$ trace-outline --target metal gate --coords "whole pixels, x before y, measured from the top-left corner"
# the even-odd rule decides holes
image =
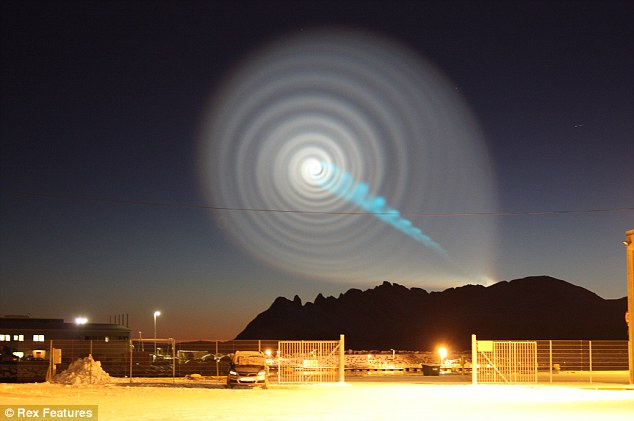
[[[344,344],[342,335],[340,341],[279,341],[278,346],[279,351],[278,366],[278,383],[315,383],[344,381]]]
[[[473,335],[472,353],[473,365],[472,369],[473,383],[537,383],[537,341],[477,341]]]

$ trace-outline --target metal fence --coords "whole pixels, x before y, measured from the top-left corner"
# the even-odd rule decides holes
[[[154,340],[133,340],[54,340],[41,343],[40,347],[34,348],[30,359],[25,358],[18,363],[4,363],[2,381],[44,381],[53,348],[61,350],[61,358],[55,363],[57,373],[64,371],[75,360],[91,355],[110,376],[124,378],[182,378],[194,374],[207,378],[219,378],[227,375],[229,368],[229,359],[227,355],[239,350],[256,350],[270,354],[271,380],[275,381],[278,377],[278,364],[281,360],[280,340],[261,340],[241,341],[231,340],[187,341],[168,339],[157,339],[155,350]],[[585,382],[612,382],[630,381],[626,373],[628,369],[628,342],[624,340],[536,340],[536,362],[538,381],[542,383]],[[352,362],[358,356],[349,353],[344,364],[348,368],[353,367]],[[334,366],[328,357],[318,364],[327,367]],[[403,360],[404,367],[411,368],[413,363]],[[301,364],[310,359],[302,357]]]
[[[571,374],[575,374],[574,380],[588,382],[605,379],[609,372],[625,371],[629,370],[628,361],[628,341],[622,340],[537,340],[537,358],[540,381],[557,382],[571,381]]]
[[[622,340],[546,340],[524,341],[479,341],[474,342],[473,359],[478,369],[474,371],[474,382],[496,382],[505,383],[528,382],[556,383],[561,382],[618,382],[617,374],[629,370],[628,361],[628,341]]]
[[[537,382],[537,345],[535,341],[477,341],[477,360],[474,360],[479,368],[473,371],[474,375],[477,375],[476,383],[533,383]]]
[[[553,370],[562,371],[601,371],[628,370],[628,341],[606,340],[542,340],[537,342],[538,350],[538,366],[541,371]]]
[[[246,351],[260,351],[266,355],[270,370],[270,379],[285,382],[297,383],[341,381],[343,361],[343,341],[309,341],[245,340],[213,341],[178,341],[170,339],[93,340],[49,340],[49,350],[43,351],[43,356],[48,359],[57,374],[67,369],[74,360],[92,355],[94,361],[99,361],[104,371],[113,377],[136,378],[151,378],[174,379],[194,375],[200,378],[215,379],[219,380],[228,374],[230,365],[230,355],[239,350]],[[55,353],[61,356],[55,362],[49,357]]]
[[[343,345],[340,341],[279,341],[278,374],[278,381],[281,383],[312,383],[335,382],[340,380],[340,356]]]
[[[229,355],[238,350],[257,350],[273,357],[277,355],[278,341],[270,340],[186,341],[178,341],[171,339],[163,339],[105,340],[49,340],[48,349],[42,355],[49,361],[52,349],[61,350],[61,359],[55,363],[56,374],[66,370],[73,361],[92,355],[94,360],[100,362],[102,367],[110,376],[136,378],[144,377],[165,378],[176,378],[194,374],[204,377],[213,377],[226,376],[229,370]]]

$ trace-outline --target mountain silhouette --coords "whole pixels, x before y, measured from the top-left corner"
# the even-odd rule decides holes
[[[235,339],[324,340],[338,339],[341,333],[345,334],[346,348],[358,350],[434,350],[440,343],[455,349],[469,349],[472,333],[480,339],[511,340],[564,339],[627,340],[627,328],[624,317],[627,306],[627,297],[611,300],[602,298],[590,291],[562,280],[546,276],[537,276],[509,281],[502,281],[491,286],[471,285],[431,293],[419,288],[410,288],[394,283],[386,282],[369,290],[351,289],[335,298],[318,295],[314,301],[303,304],[298,295],[292,300],[279,296],[269,308],[249,323]]]

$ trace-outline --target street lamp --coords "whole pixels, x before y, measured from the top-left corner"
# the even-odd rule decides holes
[[[440,347],[438,350],[440,358],[440,364],[443,365],[444,361],[447,356],[447,349],[443,347]]]
[[[78,325],[77,332],[77,337],[81,339],[89,339],[86,335],[85,328],[86,323],[87,324],[88,320],[86,317],[82,316],[75,318],[75,323],[77,327]],[[92,351],[91,349],[91,353],[92,355]]]
[[[154,357],[156,360],[157,346],[157,316],[158,316],[162,315],[160,311],[155,311],[153,315],[154,315]]]

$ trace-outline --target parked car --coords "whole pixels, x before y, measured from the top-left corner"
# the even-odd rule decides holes
[[[257,351],[236,351],[231,358],[230,370],[227,379],[227,387],[231,388],[237,385],[252,386],[259,386],[264,389],[268,388],[268,381],[269,371],[265,355]]]

